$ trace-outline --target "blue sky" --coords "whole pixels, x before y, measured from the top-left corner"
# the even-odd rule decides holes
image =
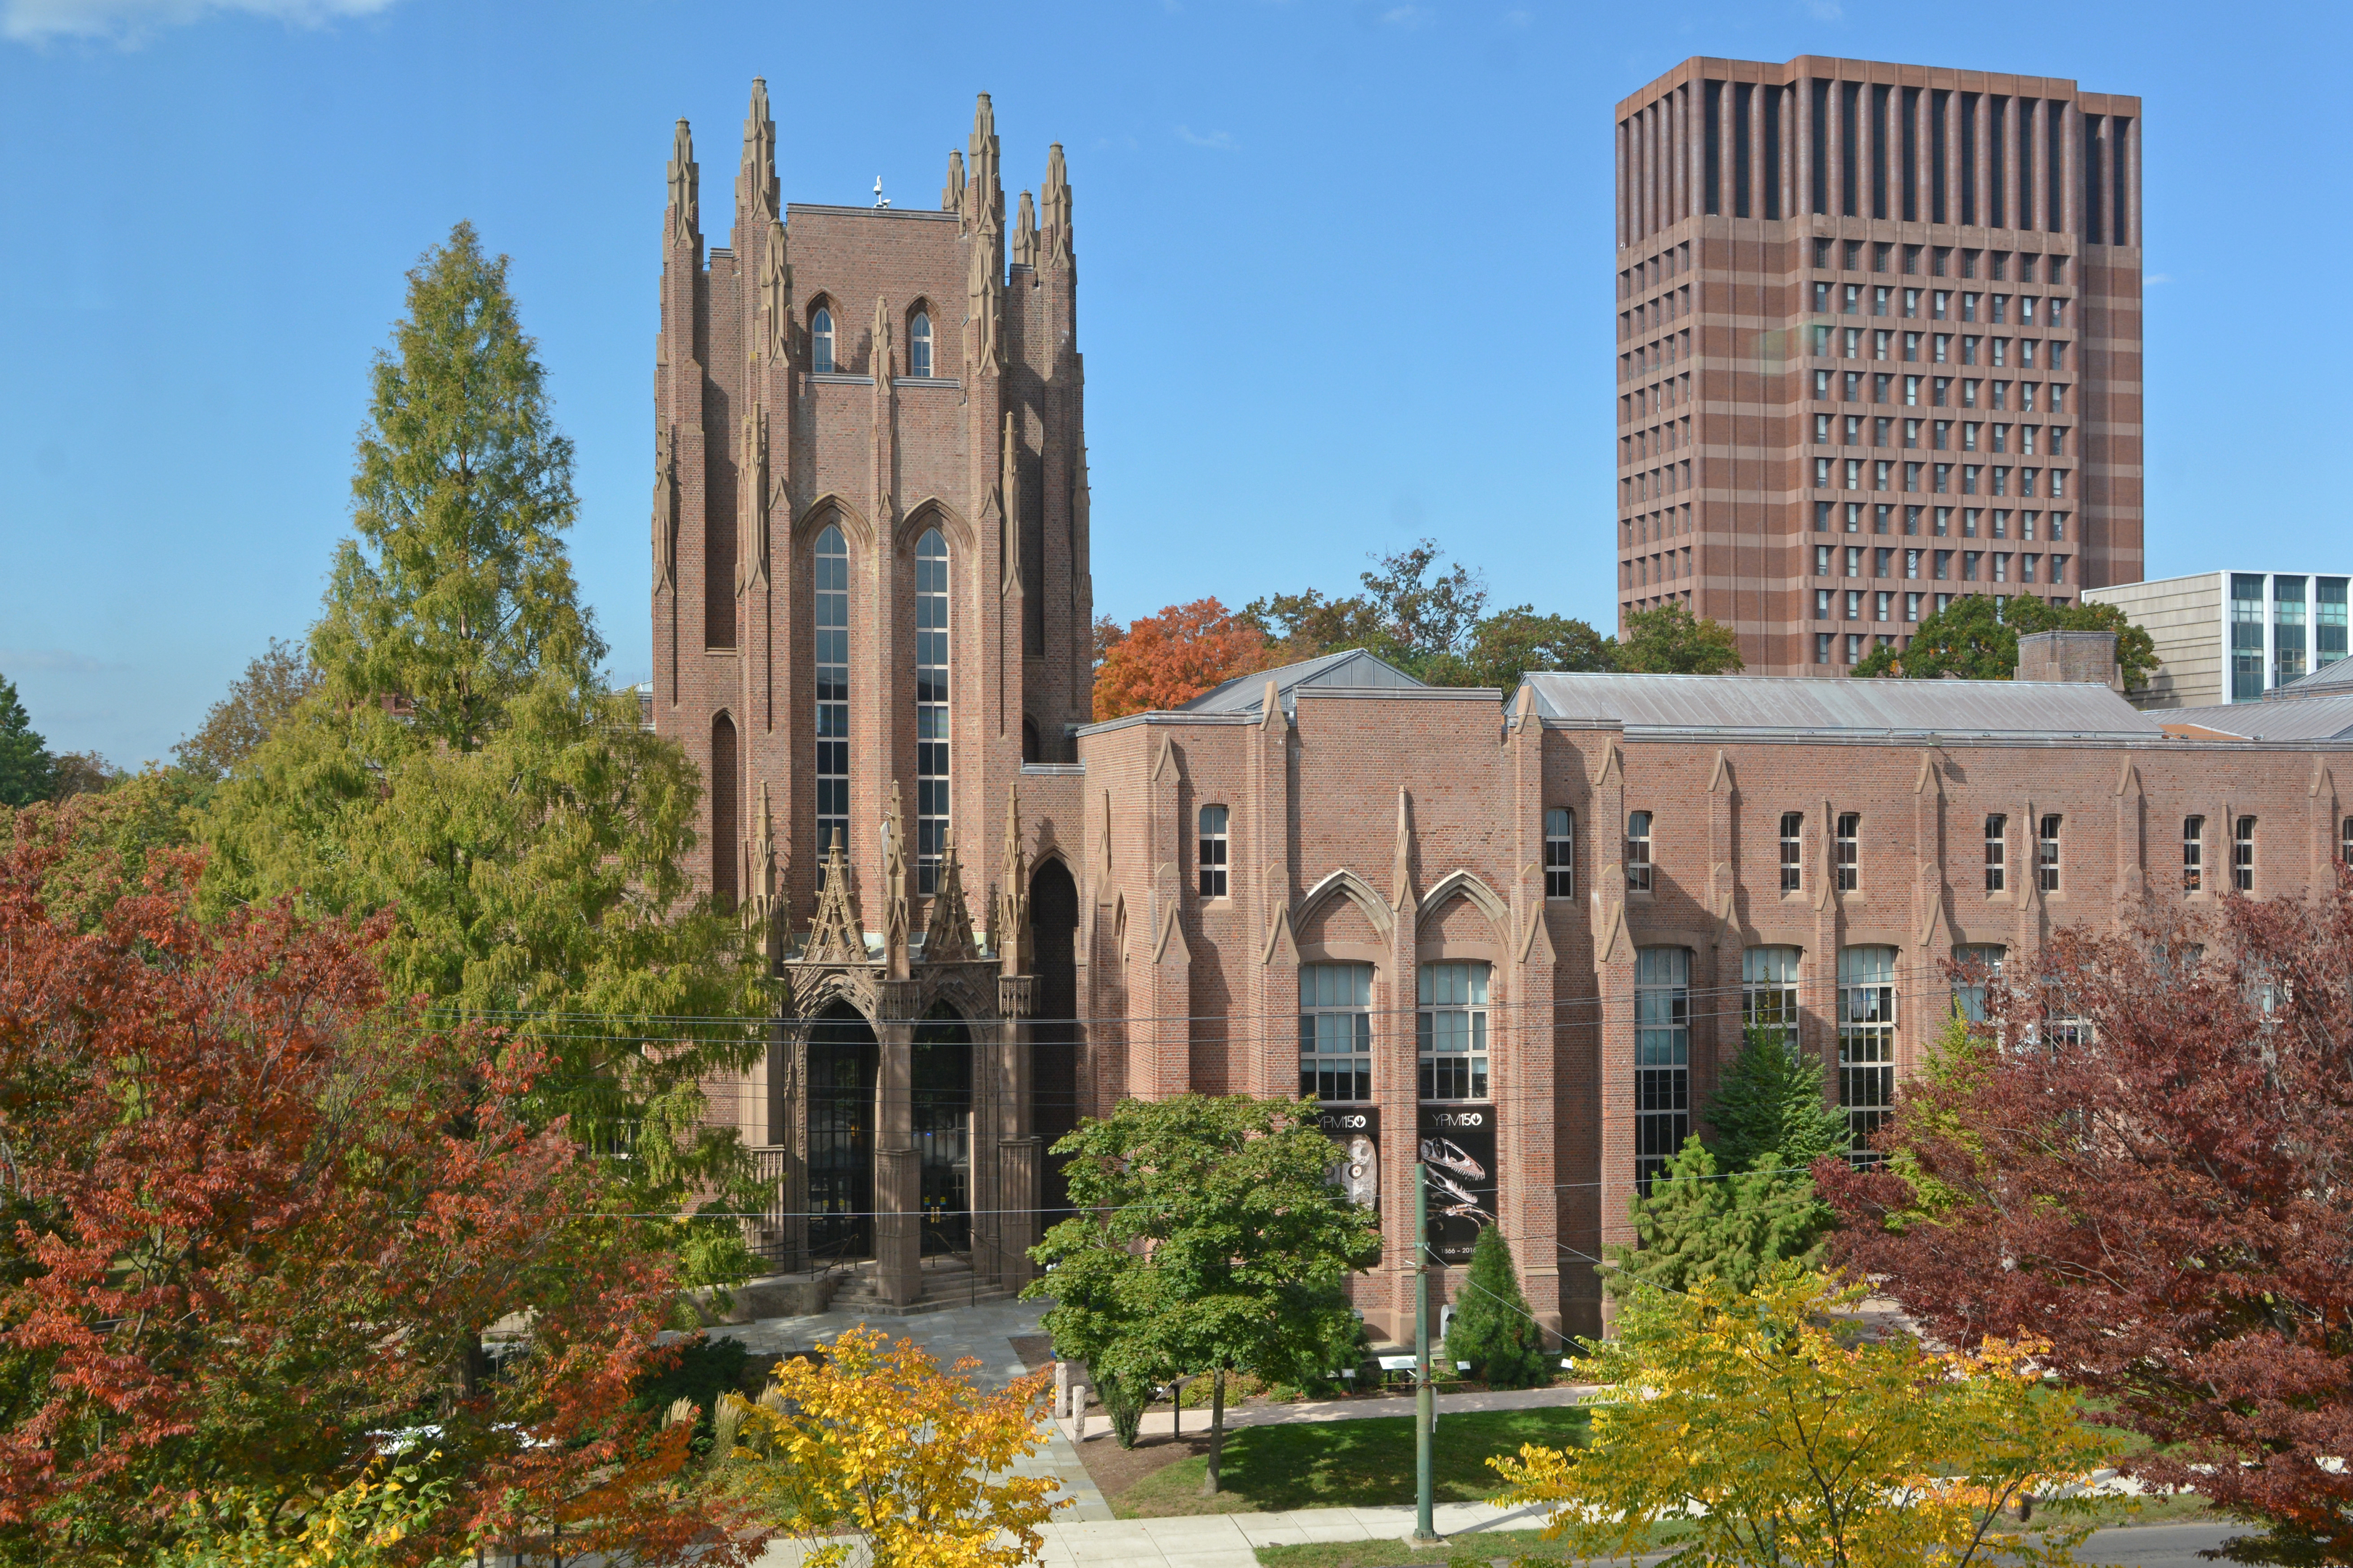
[[[1847,0],[1619,5],[1097,0],[1081,5],[490,3],[486,0],[0,0],[0,659],[55,748],[98,749],[124,764],[164,754],[268,638],[308,627],[346,510],[367,362],[401,307],[404,270],[462,217],[514,260],[512,281],[580,458],[575,560],[624,680],[648,673],[645,532],[659,217],[671,119],[691,118],[705,174],[727,190],[750,78],[770,80],[787,199],[863,204],[878,174],[899,204],[932,205],[978,89],[993,92],[1010,186],[1037,185],[1050,140],[1065,142],[1075,192],[1099,608],[1125,619],[1178,599],[1351,585],[1366,555],[1428,534],[1488,574],[1500,596],[1610,624],[1610,111],[1616,99],[1694,53],[1780,60],[1806,51],[2056,76],[2147,100],[2149,573],[2353,563],[2346,486],[2348,327],[2341,304],[2353,222],[2347,5],[1876,5]]]

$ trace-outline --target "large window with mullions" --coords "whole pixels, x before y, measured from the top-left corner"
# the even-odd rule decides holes
[[[936,528],[926,531],[917,544],[916,560],[917,857],[918,889],[923,896],[935,893],[950,818],[950,730],[949,553],[943,535]]]
[[[1304,963],[1299,968],[1299,1029],[1301,1095],[1327,1103],[1366,1102],[1372,1100],[1370,1016],[1372,965],[1357,963]]]
[[[1636,951],[1636,1178],[1638,1190],[1647,1194],[1651,1180],[1674,1157],[1690,1133],[1689,1062],[1690,954],[1687,949],[1662,947]]]
[[[1420,1098],[1424,1100],[1485,1100],[1489,1099],[1488,1015],[1490,966],[1482,962],[1421,964],[1418,971],[1418,1025]]]
[[[837,843],[847,852],[849,806],[849,559],[846,541],[839,527],[828,525],[818,534],[814,550],[813,595],[813,653],[815,670],[815,723],[816,847],[821,879],[825,855]]]

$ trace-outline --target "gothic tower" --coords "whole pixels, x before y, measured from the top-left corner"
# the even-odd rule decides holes
[[[668,172],[656,373],[653,529],[654,728],[681,743],[703,770],[707,890],[758,928],[786,998],[766,1070],[743,1084],[712,1085],[713,1106],[782,1169],[786,1221],[763,1240],[786,1266],[820,1255],[871,1257],[883,1298],[912,1300],[922,1253],[963,1252],[984,1278],[1016,1278],[1025,1240],[1001,1212],[1037,1204],[1020,930],[1029,850],[1016,799],[1022,765],[1071,761],[1073,730],[1090,717],[1092,616],[1071,192],[1060,145],[1050,149],[1036,230],[1008,236],[992,108],[985,93],[937,209],[781,203],[768,91],[755,79],[744,130],[729,246],[704,248],[697,163],[688,121],[678,121]],[[956,845],[994,847],[999,864],[958,863]]]

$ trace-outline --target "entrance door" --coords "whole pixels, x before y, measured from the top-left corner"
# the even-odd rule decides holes
[[[873,1256],[873,1136],[876,1118],[877,1043],[870,1024],[852,1006],[838,1003],[812,1023],[807,1055],[809,1247],[816,1258],[829,1262]]]
[[[926,1255],[970,1252],[972,1045],[968,1027],[944,1003],[914,1028],[911,1069],[912,1125],[918,1159],[923,1252]]]

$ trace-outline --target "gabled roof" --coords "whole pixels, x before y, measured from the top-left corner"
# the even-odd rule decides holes
[[[2339,658],[2328,664],[2323,665],[2263,694],[2265,702],[2353,692],[2353,658]]]
[[[1827,679],[1725,676],[1539,673],[1526,676],[1544,718],[1620,721],[1629,733],[1807,735],[1832,733],[1904,737],[2154,740],[2162,734],[2159,725],[2105,685],[2088,682],[2038,682],[1885,679]]]
[[[1295,713],[1296,694],[1300,688],[1399,689],[1429,689],[1428,685],[1364,649],[1348,649],[1308,660],[1235,678],[1179,706],[1177,712],[1261,715],[1266,684],[1272,681],[1286,712]]]
[[[2153,710],[2150,715],[2170,733],[2280,742],[2353,738],[2353,685],[2332,691],[2316,691],[2295,700],[2242,702],[2218,706]]]

